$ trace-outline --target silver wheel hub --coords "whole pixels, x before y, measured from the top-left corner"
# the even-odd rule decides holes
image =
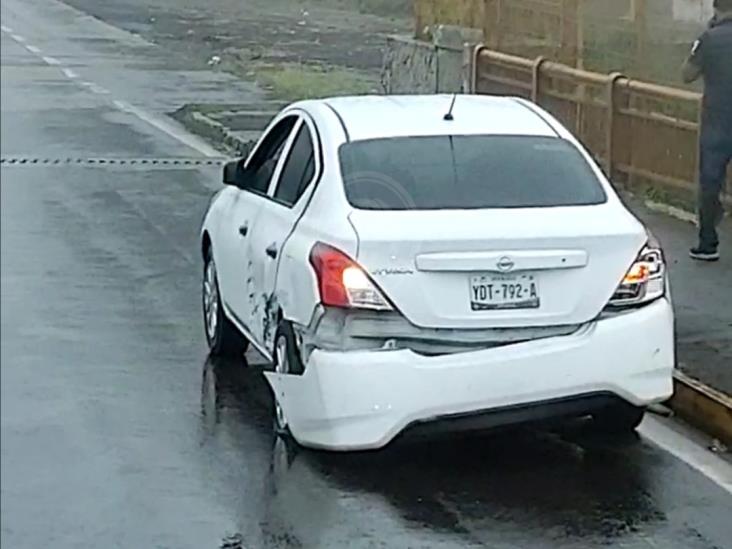
[[[204,320],[207,335],[210,341],[215,338],[218,325],[218,309],[219,305],[218,290],[216,279],[216,268],[212,259],[207,265],[204,273],[203,292]]]
[[[279,374],[288,374],[290,370],[287,349],[287,340],[284,335],[280,335],[277,340],[275,350],[276,357],[275,372]],[[288,423],[283,409],[276,395],[275,396],[275,420],[279,429],[283,430],[287,428]]]

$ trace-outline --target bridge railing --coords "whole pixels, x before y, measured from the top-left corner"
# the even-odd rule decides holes
[[[532,100],[550,112],[577,135],[615,181],[626,182],[630,185],[650,184],[655,188],[695,193],[698,174],[699,122],[701,94],[694,92],[635,80],[618,73],[605,74],[581,70],[540,57],[532,59],[511,55],[479,46],[472,53],[466,92],[520,96]],[[732,205],[732,177],[728,177],[724,202]]]

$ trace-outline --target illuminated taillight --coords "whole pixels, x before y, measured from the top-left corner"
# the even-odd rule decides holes
[[[646,245],[627,272],[610,301],[609,306],[614,308],[639,305],[653,301],[665,295],[666,289],[666,268],[663,253],[658,245],[654,242]]]
[[[316,243],[310,254],[310,262],[316,272],[322,305],[343,308],[365,308],[379,310],[392,310],[391,306],[363,269],[353,260],[339,250],[323,243]]]

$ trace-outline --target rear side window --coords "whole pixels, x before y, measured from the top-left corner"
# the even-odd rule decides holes
[[[278,184],[275,193],[275,199],[287,205],[292,206],[297,202],[314,176],[315,168],[314,164],[315,154],[311,136],[307,125],[303,124],[298,133],[286,161]]]
[[[347,198],[353,207],[372,210],[522,208],[591,205],[605,202],[607,197],[599,180],[581,153],[570,143],[559,138],[526,136],[436,136],[381,139],[348,143],[341,146],[339,153]]]

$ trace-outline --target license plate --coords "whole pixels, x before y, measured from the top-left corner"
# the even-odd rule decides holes
[[[520,275],[482,275],[472,276],[470,280],[470,301],[472,310],[477,311],[511,309],[525,309],[538,308],[540,304],[540,294],[537,280],[535,276],[526,274]]]

